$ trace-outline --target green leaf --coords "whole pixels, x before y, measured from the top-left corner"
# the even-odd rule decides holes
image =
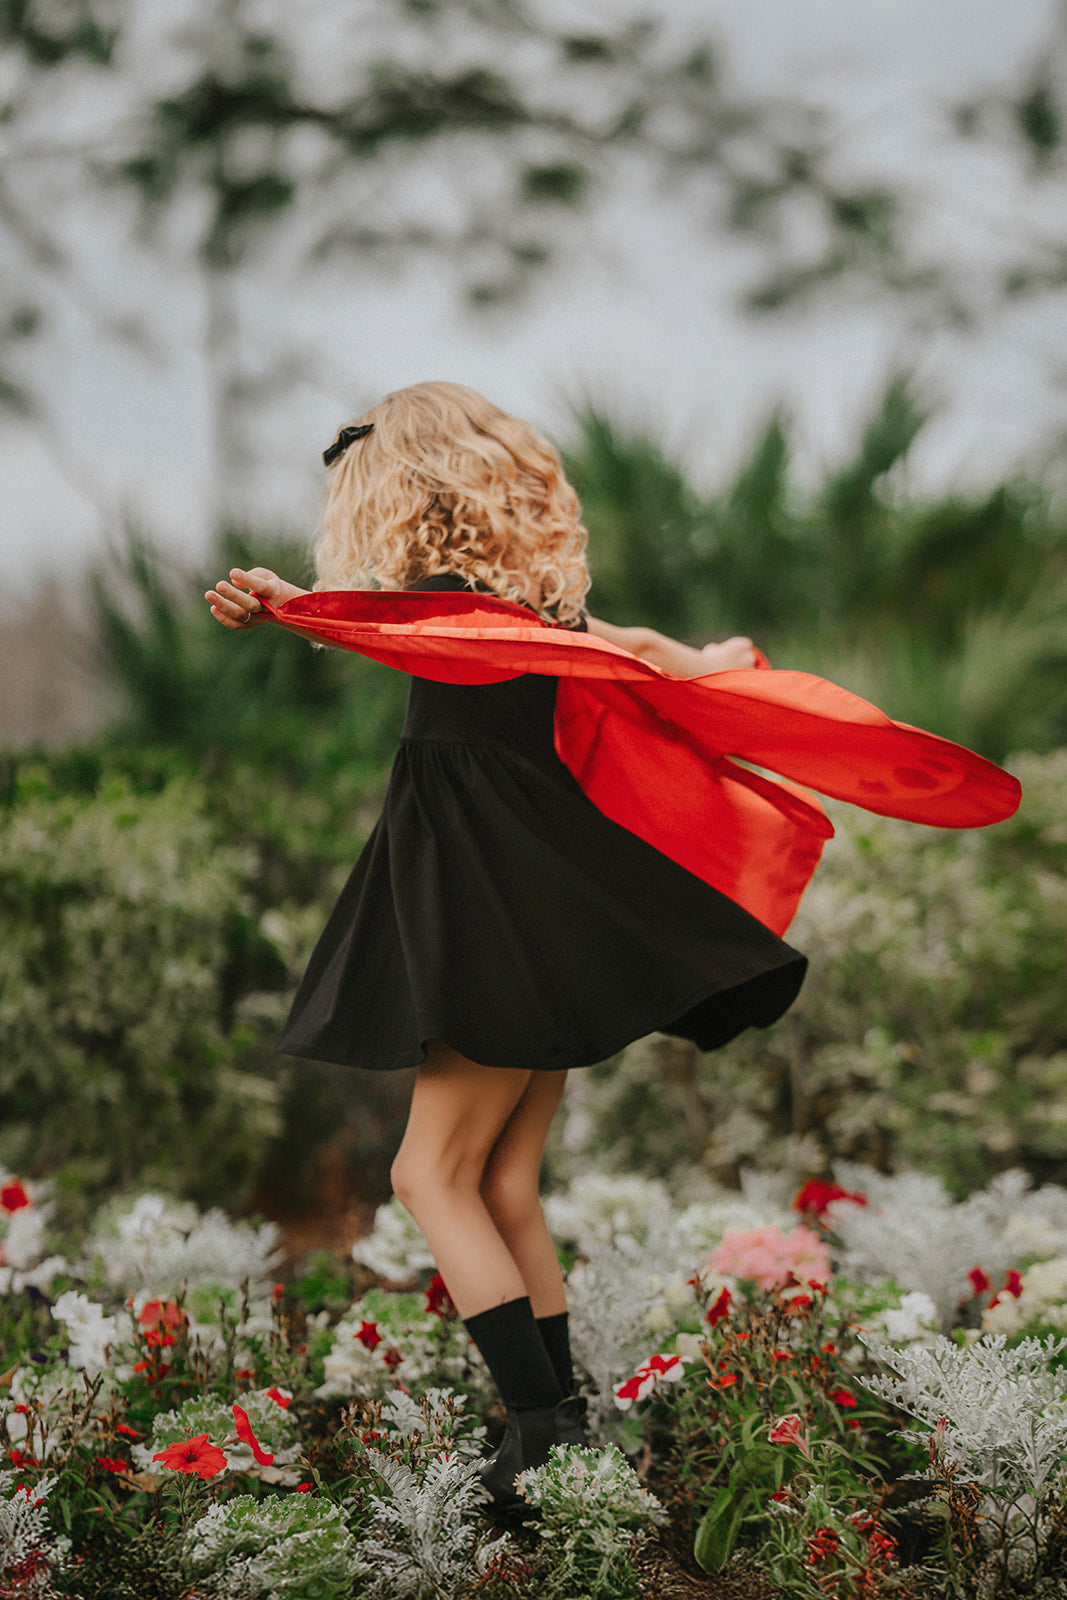
[[[730,1556],[743,1515],[747,1496],[739,1493],[732,1484],[720,1488],[699,1524],[694,1541],[694,1557],[703,1570],[713,1572],[721,1570]]]

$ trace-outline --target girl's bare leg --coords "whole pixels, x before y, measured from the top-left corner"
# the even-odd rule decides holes
[[[524,1278],[481,1194],[480,1187],[488,1158],[526,1089],[532,1073],[477,1065],[444,1044],[434,1042],[418,1071],[407,1127],[391,1171],[394,1193],[419,1224],[460,1315],[465,1319],[528,1293]]]
[[[562,1096],[566,1080],[566,1071],[530,1072],[529,1081],[494,1144],[485,1165],[480,1188],[482,1199],[522,1278],[536,1318],[554,1316],[566,1310],[566,1294],[555,1246],[549,1233],[540,1202],[540,1172],[547,1133]]]

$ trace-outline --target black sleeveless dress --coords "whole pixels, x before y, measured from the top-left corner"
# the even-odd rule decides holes
[[[605,816],[589,801],[554,750],[555,677],[529,674],[502,683],[470,686],[412,679],[405,724],[381,814],[311,957],[276,1049],[284,1054],[381,1070],[403,1069],[424,1060],[428,1040],[442,1040],[475,1062],[504,1068],[554,1070],[601,1062],[635,1039],[657,1030],[691,1039],[704,1051],[722,1045],[749,1025],[768,1026],[790,1006],[802,983],[807,961],[741,907]],[[466,589],[460,577],[441,575],[418,584],[419,589]]]

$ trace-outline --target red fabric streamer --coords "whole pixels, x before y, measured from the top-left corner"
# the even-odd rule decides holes
[[[844,688],[805,673],[757,667],[682,680],[594,636],[552,626],[519,605],[475,592],[351,591],[315,592],[265,610],[278,624],[312,639],[355,651],[415,676],[459,684],[499,683],[528,672],[559,676],[555,748],[586,794],[603,813],[739,904],[779,935],[786,930],[833,829],[818,801],[800,784],[880,814],[947,828],[981,827],[1002,820],[1016,811],[1022,791],[1016,778],[964,747],[894,720]],[[740,763],[750,763],[779,775],[773,780]]]

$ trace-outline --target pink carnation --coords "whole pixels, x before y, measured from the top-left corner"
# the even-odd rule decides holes
[[[828,1284],[832,1276],[829,1247],[815,1232],[801,1222],[787,1235],[776,1226],[766,1225],[743,1231],[727,1230],[722,1241],[707,1257],[708,1263],[715,1271],[756,1282],[762,1289],[773,1290],[784,1286],[791,1276],[800,1281],[816,1280],[820,1284]]]

